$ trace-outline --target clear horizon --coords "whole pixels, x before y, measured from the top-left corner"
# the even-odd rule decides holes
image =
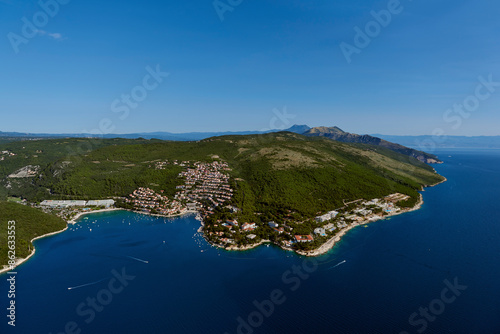
[[[500,136],[500,73],[498,33],[500,24],[496,16],[500,5],[491,1],[447,0],[438,3],[406,0],[346,1],[332,3],[326,0],[316,1],[197,1],[186,3],[160,1],[107,3],[91,0],[84,2],[61,0],[24,1],[0,0],[0,27],[4,36],[0,45],[3,79],[0,84],[4,96],[0,102],[1,132],[68,133],[101,132],[117,134],[160,131],[173,133],[200,132],[251,131],[277,128],[288,128],[294,124],[307,124],[311,126],[337,126],[346,131],[359,134]]]

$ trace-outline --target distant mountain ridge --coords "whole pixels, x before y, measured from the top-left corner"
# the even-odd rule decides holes
[[[360,135],[346,132],[336,126],[330,127],[316,127],[312,128],[307,125],[298,125],[296,124],[286,129],[278,129],[255,131],[197,132],[182,133],[160,132],[147,132],[124,134],[107,134],[100,136],[107,139],[114,138],[137,139],[137,138],[166,140],[175,141],[197,141],[213,137],[217,137],[227,135],[246,135],[272,133],[285,131],[310,136],[325,137],[333,140],[350,143],[361,143],[385,147],[397,152],[412,156],[427,163],[440,162],[435,156],[418,150],[432,151],[435,148],[445,147],[446,148],[481,148],[500,149],[500,136],[476,136],[472,137],[460,136],[447,136],[444,138],[435,138],[431,136],[404,136],[382,135],[377,134],[369,135]],[[35,139],[96,137],[98,136],[87,133],[78,133],[58,134],[36,133],[4,132],[0,132],[0,142],[6,142],[20,138],[25,139]]]
[[[101,137],[107,139],[115,138],[134,139],[140,138],[147,139],[156,139],[172,141],[198,141],[213,137],[217,137],[229,135],[250,135],[283,132],[290,132],[311,137],[313,136],[324,137],[337,141],[349,143],[359,143],[385,147],[399,153],[411,156],[421,161],[428,163],[439,163],[441,162],[436,156],[419,151],[372,136],[368,135],[359,135],[346,132],[337,127],[316,127],[312,128],[307,125],[298,125],[296,124],[286,129],[278,129],[259,131],[196,132],[184,133],[157,132],[143,133],[119,134],[106,134],[99,136],[87,133],[63,134],[40,134],[9,132],[0,132],[0,139],[18,138],[29,139],[43,139]]]
[[[311,128],[306,125],[293,125],[292,127],[285,129],[278,129],[255,131],[235,131],[213,132],[192,132],[184,133],[158,132],[137,133],[123,134],[105,134],[101,136],[88,133],[76,133],[58,134],[36,133],[4,132],[0,131],[0,138],[5,138],[9,137],[16,138],[68,138],[91,137],[116,138],[133,139],[141,138],[148,139],[156,139],[178,141],[193,141],[202,140],[207,138],[228,135],[246,135],[272,133],[285,131],[300,134],[302,134]]]
[[[337,141],[348,143],[358,143],[384,147],[398,153],[413,157],[420,161],[427,163],[443,163],[436,156],[431,154],[420,151],[376,137],[368,135],[360,135],[346,132],[337,127],[316,127],[310,129],[303,133],[305,136],[314,136],[325,137]]]

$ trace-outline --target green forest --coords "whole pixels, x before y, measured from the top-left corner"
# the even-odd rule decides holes
[[[15,221],[15,230],[15,254],[16,258],[26,258],[34,248],[30,241],[34,238],[49,233],[61,230],[66,227],[66,222],[60,218],[53,215],[47,214],[31,207],[16,203],[0,201],[0,268],[8,263],[8,245],[9,221]]]
[[[362,198],[368,199],[396,192],[404,193],[416,198],[421,187],[439,182],[443,179],[429,166],[417,160],[380,147],[361,144],[346,144],[323,138],[311,138],[291,133],[274,133],[263,135],[215,137],[197,142],[171,142],[155,140],[106,139],[93,142],[89,139],[48,140],[16,142],[0,145],[0,149],[14,152],[16,156],[2,160],[0,171],[4,184],[2,196],[22,197],[34,203],[46,199],[94,199],[125,196],[138,187],[149,187],[155,190],[164,190],[169,197],[175,193],[175,187],[183,182],[176,176],[183,168],[172,164],[165,169],[159,170],[154,168],[155,161],[173,160],[212,161],[214,156],[228,162],[231,167],[232,184],[235,189],[234,204],[243,210],[243,214],[293,210],[305,215],[311,215],[340,206],[346,201]],[[28,164],[41,166],[41,171],[36,177],[21,179],[6,178],[8,174]]]
[[[397,192],[412,196],[400,207],[412,207],[415,203],[423,186],[435,184],[443,180],[430,166],[410,157],[382,147],[363,144],[343,143],[320,137],[307,137],[292,133],[283,132],[260,135],[215,137],[195,142],[179,142],[138,139],[101,139],[95,138],[32,140],[17,141],[0,144],[0,152],[9,152],[0,163],[0,200],[9,197],[35,203],[48,199],[84,199],[123,198],[139,187],[147,187],[171,197],[184,181],[177,176],[184,168],[178,165],[183,161],[203,161],[224,160],[230,165],[231,186],[234,190],[234,198],[227,203],[239,208],[238,220],[259,223],[258,238],[277,238],[276,233],[266,226],[268,221],[285,222],[299,231],[310,231],[314,224],[310,219],[320,213],[339,208],[351,200],[379,198]],[[18,221],[18,256],[26,256],[31,246],[29,242],[33,237],[64,228],[64,221],[58,218],[19,204],[1,202],[2,225],[9,219]],[[35,176],[22,178],[13,178],[8,176],[29,165],[38,167]],[[234,216],[223,209],[218,209],[212,217],[208,217],[209,222]],[[170,163],[163,169],[155,169],[155,162],[167,161],[179,163]],[[239,234],[235,238],[242,243],[250,242]],[[0,233],[5,240],[7,231],[5,225]],[[313,244],[300,246],[311,247],[322,241],[318,237]],[[2,264],[6,258],[6,251],[2,247]]]

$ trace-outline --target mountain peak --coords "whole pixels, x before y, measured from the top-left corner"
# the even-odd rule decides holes
[[[344,134],[347,133],[338,127],[337,126],[331,127],[319,126],[321,127],[315,127],[308,130],[308,134]]]
[[[358,143],[384,147],[393,151],[413,157],[423,162],[430,163],[442,162],[434,155],[416,150],[394,143],[386,141],[382,139],[368,135],[361,135],[345,132],[337,127],[314,127],[303,133],[306,136],[310,136],[325,137],[337,141],[349,143]]]
[[[286,131],[295,133],[302,134],[310,130],[311,128],[307,125],[300,125],[294,124],[293,126],[283,131]]]

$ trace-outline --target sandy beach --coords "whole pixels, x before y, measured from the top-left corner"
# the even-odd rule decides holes
[[[70,220],[66,223],[74,225],[80,217],[85,216],[83,215],[98,213],[103,212],[107,212],[123,210],[125,209],[117,208],[108,208],[106,209],[102,209],[91,211],[81,212],[77,214]]]

